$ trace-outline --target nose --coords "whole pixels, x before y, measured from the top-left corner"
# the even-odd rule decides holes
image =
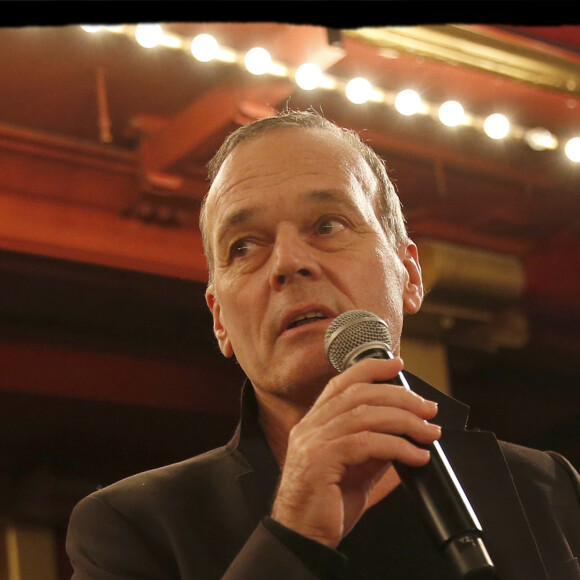
[[[319,275],[319,269],[314,250],[293,226],[281,226],[277,234],[272,253],[271,283],[273,287],[278,289],[300,279],[315,278]]]

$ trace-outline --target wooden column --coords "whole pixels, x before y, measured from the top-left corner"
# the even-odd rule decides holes
[[[2,568],[0,572],[0,577],[10,580],[58,580],[58,570],[56,552],[56,543],[53,532],[47,528],[4,522],[1,527],[3,539],[2,546]]]

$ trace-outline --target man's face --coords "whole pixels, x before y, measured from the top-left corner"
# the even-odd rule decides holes
[[[386,321],[393,337],[392,351],[398,352],[404,310],[415,312],[420,306],[422,290],[415,246],[411,242],[397,249],[390,243],[375,214],[372,196],[376,185],[375,178],[365,161],[340,140],[324,131],[284,128],[252,139],[238,146],[227,159],[214,181],[208,197],[208,234],[215,262],[213,283],[207,290],[207,300],[214,316],[214,331],[224,356],[234,355],[258,392],[310,404],[335,372],[326,358],[323,337],[333,318],[349,309],[364,309],[375,313]]]

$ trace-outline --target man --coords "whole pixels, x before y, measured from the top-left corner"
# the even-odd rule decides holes
[[[220,349],[226,357],[235,356],[248,378],[243,395],[241,425],[229,445],[179,464],[137,475],[86,497],[72,513],[67,544],[76,580],[165,579],[317,579],[336,578],[453,579],[451,568],[432,540],[400,481],[393,461],[419,467],[430,461],[422,445],[440,440],[485,530],[485,541],[501,580],[580,579],[577,556],[580,552],[580,477],[563,457],[497,442],[491,433],[466,431],[467,407],[411,376],[413,392],[390,383],[404,366],[399,356],[404,315],[418,312],[424,295],[416,245],[407,236],[399,201],[380,160],[357,136],[312,113],[288,113],[243,127],[228,138],[210,165],[211,186],[200,219],[210,274],[206,295]],[[373,312],[388,323],[395,360],[364,360],[337,375],[324,352],[324,335],[334,317],[354,308]]]

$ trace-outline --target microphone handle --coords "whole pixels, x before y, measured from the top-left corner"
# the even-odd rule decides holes
[[[472,507],[452,467],[438,441],[433,444],[422,446],[431,452],[430,461],[423,467],[411,467],[395,461],[395,466],[404,486],[412,497],[430,529],[437,544],[451,563],[458,577],[465,580],[490,580],[497,579],[494,566],[482,538],[482,528]],[[380,347],[361,354],[352,364],[363,358],[395,358],[391,352]],[[411,390],[403,373],[399,373],[398,377],[392,381]]]

